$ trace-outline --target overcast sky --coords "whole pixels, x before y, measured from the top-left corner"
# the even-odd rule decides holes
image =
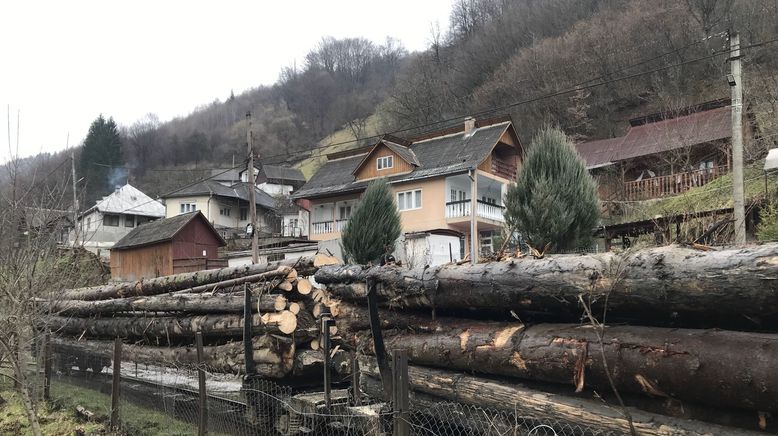
[[[254,87],[275,82],[282,67],[298,62],[323,36],[346,37],[362,36],[380,44],[388,35],[399,39],[410,52],[427,48],[431,23],[439,23],[441,29],[446,29],[452,0],[387,0],[211,1],[32,1],[3,1],[0,5],[0,114],[0,161],[6,161],[9,155],[6,112],[10,104],[12,142],[15,147],[17,111],[20,115],[19,155],[26,156],[63,149],[68,135],[71,146],[82,142],[90,124],[100,113],[113,117],[121,125],[129,125],[147,113],[156,113],[162,121],[188,114],[196,107]]]

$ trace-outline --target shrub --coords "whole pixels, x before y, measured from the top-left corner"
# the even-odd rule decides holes
[[[506,210],[505,215],[507,228],[518,230],[532,246],[541,251],[548,243],[552,249],[559,250],[582,247],[591,243],[593,231],[598,224],[600,207],[597,195],[597,185],[586,169],[584,162],[577,153],[572,143],[560,129],[547,126],[541,129],[533,139],[517,177],[517,183],[508,188],[505,199]]]
[[[390,186],[384,179],[379,179],[370,183],[362,198],[360,203],[343,229],[341,247],[347,262],[352,263],[364,264],[377,261],[382,255],[393,252],[395,241],[399,238],[401,231],[401,225],[399,213],[395,204]]]

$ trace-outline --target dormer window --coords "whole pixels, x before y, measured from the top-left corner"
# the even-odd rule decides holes
[[[389,155],[391,156],[385,156],[377,158],[377,169],[379,170],[388,169],[393,167],[393,156]]]

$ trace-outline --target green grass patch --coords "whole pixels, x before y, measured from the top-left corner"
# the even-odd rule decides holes
[[[60,408],[46,403],[38,405],[37,414],[44,435],[61,436],[72,436],[78,429],[88,435],[104,434],[105,427],[100,423],[84,423],[77,420],[74,413],[74,409]],[[32,433],[20,394],[13,389],[12,382],[3,376],[0,385],[0,395],[6,402],[0,406],[0,435],[19,435],[23,436],[32,435]]]
[[[197,430],[195,425],[176,419],[168,414],[133,404],[123,400],[121,404],[120,418],[122,425],[122,433],[141,436],[145,435],[174,436],[182,436],[196,434]],[[102,417],[107,418],[110,414],[110,406],[111,402],[110,395],[59,379],[52,382],[51,391],[52,399],[56,399],[63,407],[63,410],[75,410],[76,406],[80,405]]]

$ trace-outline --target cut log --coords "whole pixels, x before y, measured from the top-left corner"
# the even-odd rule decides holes
[[[335,257],[327,255],[322,253],[319,253],[314,256],[313,261],[313,266],[317,268],[324,266],[331,265],[339,265],[343,263]]]
[[[296,270],[294,269],[293,269],[287,274],[286,279],[289,281],[294,281],[298,278],[298,274]]]
[[[712,330],[699,330],[620,326],[605,328],[603,352],[618,391],[670,397],[698,403],[768,412],[778,412],[778,372],[774,369],[778,353],[778,335]],[[453,322],[443,324],[433,333],[406,333],[386,334],[387,348],[407,348],[410,361],[417,364],[546,382],[568,384],[573,389],[580,385],[606,391],[611,390],[596,333],[592,327],[564,324],[542,324],[525,328],[522,324],[461,322],[459,327],[450,327]],[[368,334],[361,337],[371,345]]]
[[[299,314],[300,310],[300,304],[295,302],[290,302],[292,303],[289,303],[288,309],[291,313],[295,315]]]
[[[43,318],[43,322],[46,327],[59,334],[78,335],[86,334],[87,337],[97,337],[152,338],[167,342],[168,339],[193,338],[196,332],[200,332],[207,337],[225,336],[240,337],[243,333],[243,315],[200,315],[195,316],[176,317],[172,316],[148,317],[80,318],[53,316]],[[256,314],[252,316],[252,331],[259,333],[291,334],[297,329],[297,317],[288,311],[266,313],[262,315]],[[303,341],[311,340],[313,332],[309,328],[314,325],[307,325],[298,332],[297,339]]]
[[[326,299],[327,295],[325,291],[321,289],[314,289],[312,293],[312,300],[316,302],[320,302]]]
[[[219,294],[188,294],[166,295],[131,297],[106,300],[87,301],[71,300],[58,300],[54,301],[42,300],[38,302],[44,311],[53,314],[82,317],[86,316],[101,315],[125,312],[172,312],[195,313],[243,313],[244,296],[236,294],[223,295]],[[283,296],[269,295],[253,296],[251,305],[261,312],[283,310],[287,302]],[[276,309],[279,304],[283,304],[280,309]]]
[[[629,426],[619,407],[608,406],[599,401],[564,396],[527,388],[523,385],[485,379],[451,371],[413,366],[409,366],[409,384],[412,391],[437,397],[442,400],[499,410],[522,417],[536,417],[543,423],[557,420],[576,425],[591,427],[598,430],[614,431],[620,434],[629,434]],[[673,418],[645,412],[630,408],[629,411],[638,434],[659,436],[680,435],[756,435],[760,433],[689,420]],[[360,371],[366,376],[375,379],[379,377],[377,364],[374,358],[362,357],[359,360]],[[367,383],[363,387],[374,390],[380,383]],[[381,392],[367,392],[376,398],[382,398]]]
[[[268,335],[263,335],[253,338],[253,358],[257,365],[258,374],[268,377],[282,378],[293,369],[295,349],[293,341]],[[180,347],[166,347],[144,346],[125,344],[123,348],[123,361],[176,367],[185,366],[193,366],[197,364],[196,348],[192,346]],[[245,363],[243,345],[240,341],[223,345],[203,347],[204,364],[210,369],[216,372],[233,373],[245,373]],[[78,356],[97,356],[110,360],[113,352],[113,341],[76,341],[59,338],[52,338],[53,350],[58,353],[67,353]]]
[[[297,326],[297,317],[291,311],[281,311],[283,312],[267,313],[261,316],[261,324],[267,328],[277,328],[281,333],[290,334],[296,330]]]
[[[296,287],[298,293],[302,295],[308,295],[312,292],[313,288],[312,284],[309,280],[304,278],[301,278],[297,280]]]
[[[329,266],[321,268],[315,275],[316,282],[326,284],[329,291],[340,298],[362,300],[366,294],[364,283],[368,276],[379,281],[378,294],[387,304],[408,308],[474,309],[513,310],[520,315],[542,313],[557,319],[579,319],[583,312],[579,296],[590,302],[594,314],[601,314],[607,301],[608,320],[638,320],[645,324],[749,328],[753,330],[778,328],[778,243],[743,248],[704,252],[676,246],[653,248],[619,254],[612,253],[546,256],[542,259],[527,258],[469,266],[447,265],[423,269],[410,270],[391,266],[370,268]]]
[[[250,282],[244,277],[251,276],[253,281],[258,282],[279,276],[286,276],[293,266],[310,271],[314,271],[311,258],[302,258],[294,260],[288,260],[266,264],[260,264],[184,273],[134,282],[130,282],[85,288],[67,290],[57,293],[56,299],[83,300],[97,300],[144,295],[155,295],[184,290],[191,291],[190,288],[201,288],[200,293],[208,290],[216,284],[221,282],[223,286],[231,286]],[[224,285],[228,280],[230,285]]]
[[[285,292],[291,292],[294,288],[293,283],[287,280],[285,280],[280,282],[277,286],[277,288]]]

